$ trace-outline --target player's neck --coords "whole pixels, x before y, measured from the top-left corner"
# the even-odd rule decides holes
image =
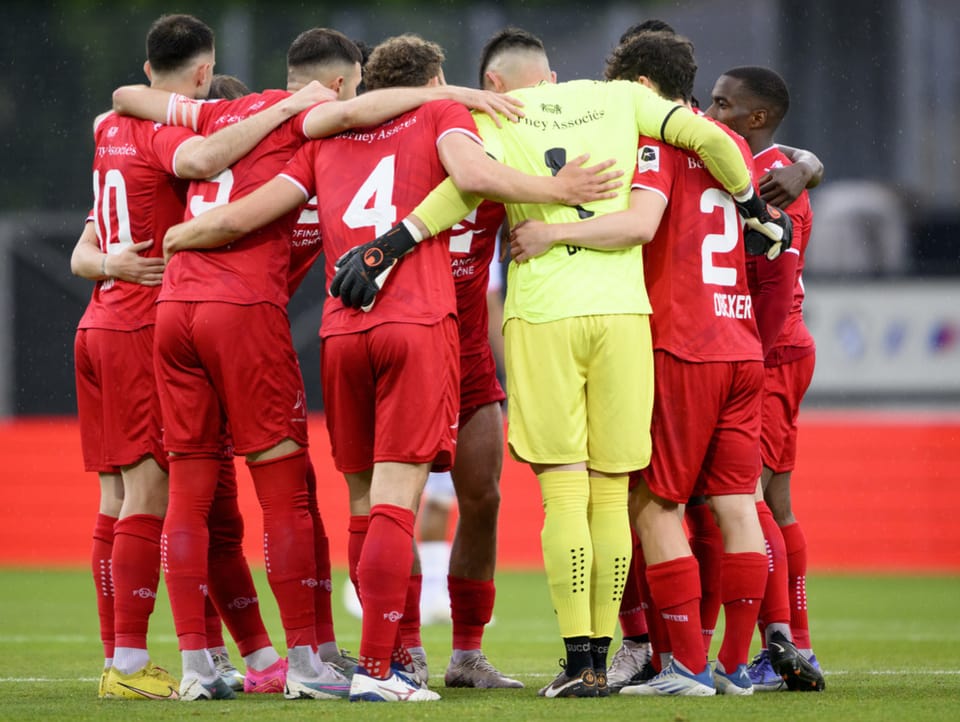
[[[773,133],[765,130],[755,130],[746,139],[752,154],[755,156],[773,145],[774,146]]]
[[[195,85],[187,80],[173,75],[154,75],[150,85],[151,88],[162,90],[183,95],[189,98],[195,98],[197,93],[197,89]]]

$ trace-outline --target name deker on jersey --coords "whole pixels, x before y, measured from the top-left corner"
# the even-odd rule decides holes
[[[748,319],[752,317],[752,304],[751,297],[747,294],[734,294],[714,293],[714,308],[716,317],[724,317],[740,319]]]

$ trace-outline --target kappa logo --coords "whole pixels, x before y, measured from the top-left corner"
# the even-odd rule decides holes
[[[314,578],[307,578],[301,580],[301,585],[311,588],[316,588],[318,585],[318,581]]]
[[[156,599],[157,595],[155,591],[145,587],[141,587],[132,591],[132,595],[139,598],[143,599],[147,599],[151,598]]]
[[[561,106],[559,104],[547,103],[542,103],[540,107],[543,112],[554,114],[561,114],[562,112]]]
[[[112,138],[116,136],[120,129],[116,126],[111,126],[107,132],[107,136],[108,138]]]
[[[638,149],[637,162],[637,173],[652,172],[659,172],[659,147],[650,145],[645,145]]]
[[[383,618],[391,622],[397,622],[401,620],[403,616],[402,612],[395,610],[391,610],[383,615]]]

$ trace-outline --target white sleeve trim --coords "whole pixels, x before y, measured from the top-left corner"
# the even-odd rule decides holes
[[[296,179],[289,175],[285,173],[280,173],[277,177],[288,181],[301,190],[305,197],[305,201],[310,200],[313,194],[309,192],[305,186]]]

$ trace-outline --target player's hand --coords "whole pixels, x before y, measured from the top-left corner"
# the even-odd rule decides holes
[[[744,222],[744,245],[747,255],[766,255],[768,259],[773,260],[790,247],[792,240],[792,224],[788,215],[776,207],[764,202],[750,188],[748,197],[735,200],[738,211]]]
[[[761,200],[780,208],[787,208],[805,189],[813,174],[803,164],[792,164],[785,166],[771,169],[759,179],[758,183]]]
[[[318,81],[313,80],[278,104],[280,109],[292,116],[297,114],[319,103],[336,100],[338,96],[336,92],[326,87]]]
[[[345,306],[366,311],[371,310],[377,295],[399,259],[416,245],[416,241],[404,225],[400,223],[381,236],[367,243],[354,247],[342,255],[335,263],[335,274],[331,281],[329,291],[331,296],[340,298]]]
[[[161,284],[163,271],[165,266],[164,259],[157,257],[145,257],[138,255],[153,246],[153,239],[125,246],[118,254],[110,254],[105,265],[108,276],[132,283],[148,286],[157,286]]]
[[[623,184],[620,178],[624,175],[622,170],[607,171],[615,164],[615,160],[611,159],[589,166],[584,165],[589,159],[589,154],[583,154],[571,160],[561,167],[555,176],[561,183],[559,203],[572,206],[578,206],[594,201],[617,197],[617,191]]]
[[[508,95],[485,90],[481,90],[456,86],[447,86],[452,99],[473,110],[482,111],[491,117],[497,127],[501,127],[501,115],[505,117],[511,122],[517,122],[523,115],[522,108],[524,104],[521,100]]]
[[[509,240],[509,248],[512,260],[518,263],[522,263],[530,259],[541,255],[550,249],[557,240],[553,231],[556,226],[534,219],[523,220],[511,229]]]
[[[169,227],[163,239],[163,259],[165,263],[169,263],[173,255],[185,247],[183,242],[188,234],[185,228],[189,222],[182,222]]]

